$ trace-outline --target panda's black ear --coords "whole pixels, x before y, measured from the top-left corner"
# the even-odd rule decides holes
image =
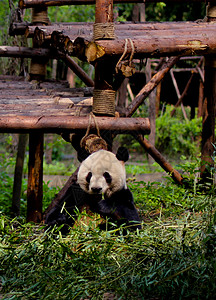
[[[117,152],[116,156],[118,160],[126,162],[129,158],[129,152],[127,148],[123,147],[119,147],[117,151]]]

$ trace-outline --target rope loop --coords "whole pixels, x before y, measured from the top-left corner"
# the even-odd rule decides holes
[[[98,137],[101,137],[99,128],[95,115],[91,112],[90,111],[89,117],[88,126],[85,134],[81,140],[80,142],[80,146],[83,147],[83,142],[89,134],[90,131],[92,118],[93,118],[97,132]]]
[[[122,55],[116,65],[115,70],[117,74],[119,70],[119,67],[127,52],[128,48],[128,42],[130,42],[132,50],[131,53],[130,57],[128,61],[128,65],[131,69],[132,67],[132,60],[134,55],[135,49],[133,42],[130,38],[126,38],[125,41],[124,51]]]

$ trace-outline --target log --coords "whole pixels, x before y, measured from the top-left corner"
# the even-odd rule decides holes
[[[172,36],[167,36],[165,31],[157,32],[153,35],[145,36],[139,36],[139,38],[131,38],[135,50],[134,54],[134,58],[153,57],[171,56],[180,55],[193,55],[216,54],[216,37],[213,31],[208,33],[203,34],[203,30],[202,32],[197,30],[187,36],[185,31],[175,35],[174,31]],[[86,61],[92,62],[100,57],[105,56],[113,57],[122,55],[125,47],[125,40],[123,39],[115,40],[100,40],[94,43],[95,54],[89,52],[90,47],[88,46],[94,44],[90,41],[85,50]],[[128,43],[126,54],[129,55],[132,53],[131,43]],[[73,52],[67,54],[73,55]]]
[[[78,64],[67,55],[63,54],[59,52],[56,53],[49,49],[39,48],[18,47],[6,46],[0,46],[0,56],[4,57],[33,58],[37,57],[42,58],[61,58],[70,69],[84,82],[87,86],[92,87],[94,86],[94,81],[90,78],[88,76]]]
[[[88,126],[89,122],[89,117],[79,117],[71,116],[73,117],[57,116],[45,116],[41,115],[41,117],[27,116],[14,116],[10,118],[6,116],[0,116],[0,132],[27,132],[38,131],[60,133],[65,132],[63,131],[76,132],[81,130],[85,131]],[[147,135],[150,131],[150,127],[149,120],[145,118],[126,118],[104,117],[96,117],[96,121],[98,126],[101,130],[105,130],[114,131],[118,133],[130,132],[134,131],[136,132],[140,132]],[[94,120],[91,120],[90,124],[90,128],[95,131],[96,127]]]
[[[179,56],[175,57],[171,57],[168,61],[168,62],[164,64],[160,71],[157,72],[146,85],[145,85],[134,99],[131,104],[127,107],[126,112],[126,117],[129,117],[133,115],[133,114],[137,109],[143,102],[148,96],[151,92],[161,81],[167,73],[176,63],[180,58]]]
[[[34,57],[43,58],[56,58],[56,53],[50,49],[40,48],[21,47],[11,46],[0,46],[0,57],[8,57],[27,58],[36,58]]]
[[[95,4],[96,0],[19,0],[19,6],[21,9],[34,7],[43,6],[54,6],[73,5],[82,5]],[[163,2],[168,3],[197,2],[205,2],[205,0],[165,0]],[[113,0],[114,3],[143,3],[143,0]],[[144,0],[145,2],[146,3],[161,2],[160,0]],[[215,0],[208,0],[208,2],[212,2]]]
[[[140,144],[155,160],[166,172],[170,174],[173,179],[176,183],[181,184],[183,183],[183,178],[180,173],[173,168],[170,163],[166,161],[166,160],[161,154],[146,138],[141,136],[142,135],[135,135],[135,137]]]
[[[61,53],[58,50],[58,55],[61,60],[63,60],[68,67],[86,84],[86,86],[90,87],[94,87],[94,82],[87,74],[72,58],[67,55],[65,55]]]
[[[45,36],[50,35],[54,31],[65,32],[74,36],[82,36],[87,38],[90,35],[92,35],[92,28],[93,22],[76,22],[58,23],[54,23],[48,26],[36,26],[31,23],[27,22],[17,23],[15,22],[11,24],[10,35],[21,35],[25,34],[28,37],[33,37],[34,32],[37,27],[44,32]],[[213,24],[205,22],[183,21],[179,21],[175,22],[142,22],[138,23],[132,22],[115,22],[115,28],[117,36],[128,35],[128,31],[134,32],[132,33],[136,35],[141,33],[142,31],[159,30],[176,30],[185,29],[189,31],[192,28],[197,28],[210,29],[214,30],[215,26],[213,22]]]

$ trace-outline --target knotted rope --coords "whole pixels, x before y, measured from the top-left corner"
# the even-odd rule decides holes
[[[93,26],[93,36],[94,40],[107,39],[115,39],[115,28],[114,23],[108,22],[110,23],[106,22],[108,23],[95,23]]]
[[[117,74],[118,72],[118,68],[121,62],[125,56],[128,50],[128,42],[130,42],[132,50],[131,53],[128,64],[130,68],[132,64],[133,55],[134,57],[135,48],[133,42],[130,38],[126,38],[125,41],[124,51],[122,55],[116,65],[115,70]]]
[[[113,116],[115,115],[115,96],[116,92],[113,90],[99,90],[95,89],[93,92],[93,113],[104,115],[108,115]]]

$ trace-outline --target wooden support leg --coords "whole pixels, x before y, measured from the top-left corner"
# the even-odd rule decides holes
[[[27,221],[38,222],[42,221],[42,208],[43,186],[43,148],[44,134],[40,133],[29,134],[29,166],[28,177],[27,200]]]
[[[19,137],[18,148],[17,153],[15,170],[14,175],[13,191],[12,206],[12,214],[15,216],[19,216],[20,214],[20,199],[22,183],[23,168],[25,153],[28,136],[27,134],[20,134]]]
[[[214,162],[212,158],[214,150],[213,144],[215,143],[215,120],[216,98],[216,60],[212,59],[206,58],[205,73],[205,80],[204,91],[205,95],[203,115],[202,139],[201,154],[201,177],[204,179],[210,178],[211,176],[210,172],[207,167],[207,165],[213,166]]]
[[[213,155],[214,149],[213,144],[215,144],[215,126],[216,104],[216,57],[206,56],[205,59],[205,68],[204,91],[205,98],[204,102],[203,119],[201,155],[201,176],[204,180],[208,179],[212,177],[210,170],[207,167],[207,165],[214,166]],[[214,22],[216,19],[216,5],[209,2],[207,6],[206,15],[208,22]]]

